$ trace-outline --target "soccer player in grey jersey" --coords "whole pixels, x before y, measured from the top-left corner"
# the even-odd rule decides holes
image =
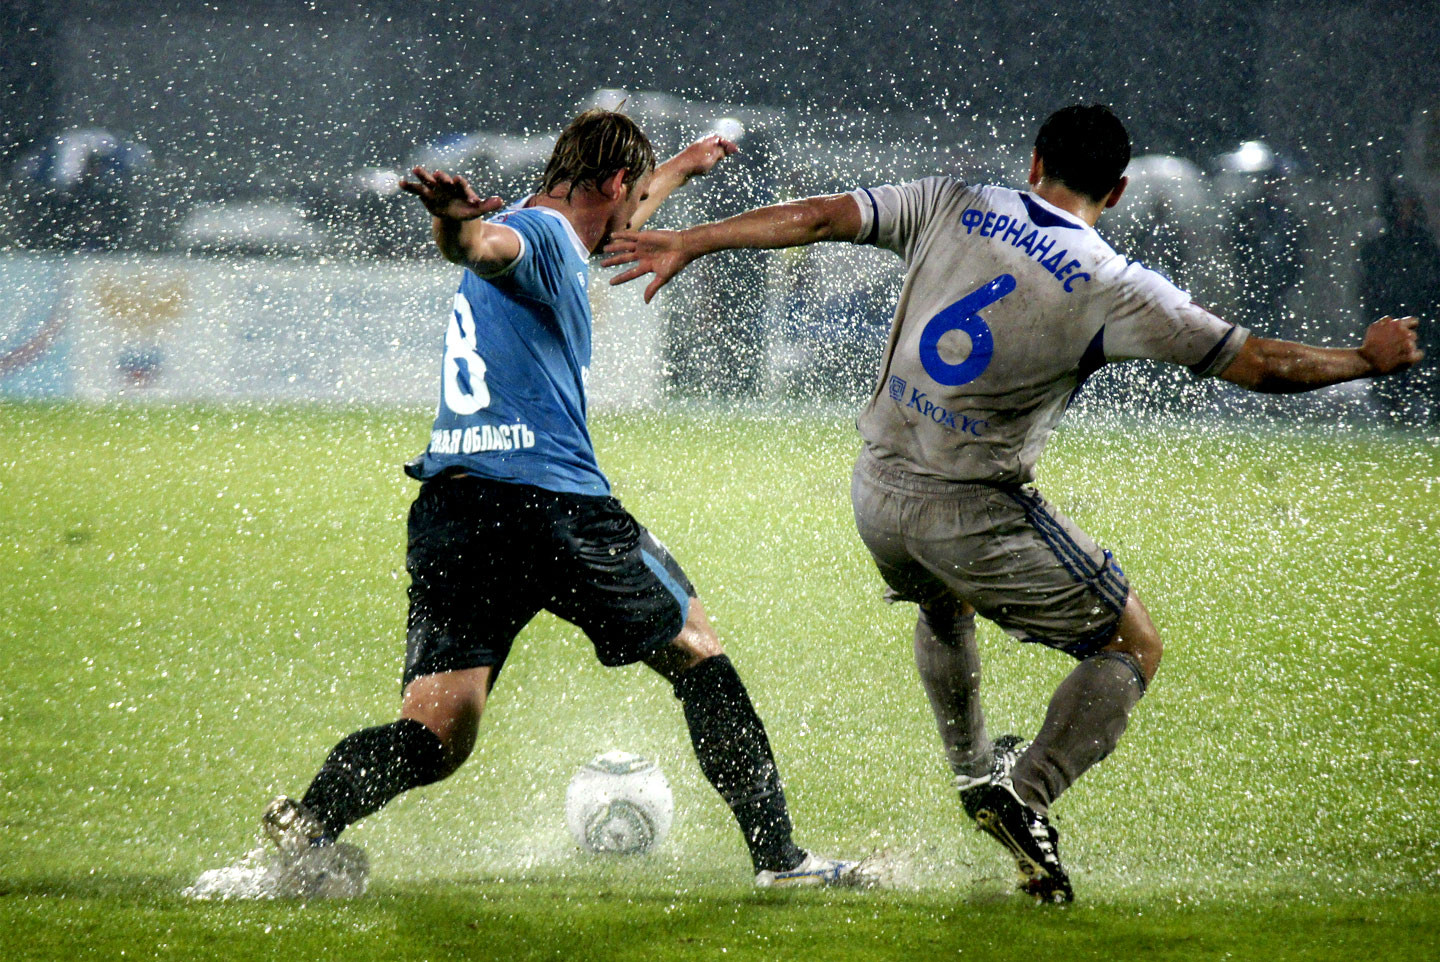
[[[889,588],[887,597],[920,605],[914,640],[916,660],[966,812],[1014,855],[1023,890],[1044,901],[1068,901],[1074,896],[1047,813],[1058,796],[1113,749],[1160,663],[1162,645],[1157,630],[1115,559],[1028,486],[1045,443],[1082,380],[1104,363],[1143,357],[1185,365],[1200,377],[1217,376],[1254,391],[1286,394],[1400,370],[1419,361],[1415,318],[1382,318],[1371,325],[1358,348],[1329,349],[1259,337],[1215,317],[1158,274],[1116,253],[1093,228],[1124,192],[1131,145],[1121,121],[1106,107],[1075,105],[1053,113],[1037,133],[1027,191],[973,185],[945,176],[768,206],[684,231],[616,232],[606,265],[630,265],[612,284],[651,274],[646,300],[695,258],[724,249],[789,247],[827,240],[875,244],[903,257],[907,271],[876,388],[857,421],[864,443],[853,475],[852,496],[859,532]],[[1019,738],[987,736],[978,696],[980,674],[974,620],[977,611],[1016,637],[1065,651],[1080,662],[1054,693],[1038,736],[1022,752]]]

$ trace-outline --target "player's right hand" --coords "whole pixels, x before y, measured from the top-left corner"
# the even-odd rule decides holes
[[[1412,316],[1397,319],[1387,315],[1369,326],[1359,351],[1360,355],[1374,367],[1377,374],[1388,374],[1411,366],[1424,358],[1424,351],[1419,348],[1417,338],[1418,319]]]
[[[400,188],[417,196],[433,216],[458,221],[471,220],[504,207],[504,201],[498,196],[481,199],[462,176],[452,176],[440,170],[429,172],[418,166],[411,171],[415,181],[401,179]]]
[[[630,264],[634,266],[610,279],[612,287],[649,274],[655,275],[644,293],[644,302],[649,303],[659,289],[680,272],[696,257],[686,249],[683,240],[683,232],[670,230],[630,231],[615,231],[604,250],[609,256],[600,263],[604,268]]]

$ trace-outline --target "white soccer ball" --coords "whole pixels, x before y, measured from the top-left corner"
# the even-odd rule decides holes
[[[663,841],[673,822],[674,804],[671,789],[662,772],[653,762],[632,753],[617,750],[604,753],[581,768],[571,780],[566,793],[565,810],[567,827],[579,845],[588,851],[599,854],[639,854],[655,848]]]

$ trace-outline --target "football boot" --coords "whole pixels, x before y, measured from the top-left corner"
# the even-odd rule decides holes
[[[762,870],[755,875],[756,887],[771,888],[807,887],[814,886],[863,888],[878,885],[881,881],[875,865],[864,859],[858,861],[831,859],[807,853],[805,859],[793,869],[782,871]]]
[[[987,787],[1008,777],[1022,754],[1025,743],[1018,735],[1006,734],[993,740],[993,757],[991,771],[985,775],[976,777],[955,776],[955,784],[963,807],[967,815],[973,820]]]
[[[1061,862],[1058,850],[1058,834],[1047,818],[1024,803],[1017,795],[1007,777],[985,788],[977,804],[974,817],[978,828],[997,840],[1014,858],[1020,878],[1019,889],[1042,903],[1067,903],[1073,901],[1073,889]]]

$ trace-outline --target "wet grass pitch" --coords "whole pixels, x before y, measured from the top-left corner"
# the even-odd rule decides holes
[[[670,548],[695,583],[769,727],[802,843],[827,854],[887,853],[904,886],[883,893],[757,893],[730,817],[696,770],[675,699],[645,668],[602,670],[577,629],[544,614],[523,633],[490,703],[475,756],[454,778],[408,795],[346,835],[372,856],[371,894],[347,903],[193,903],[179,893],[202,870],[232,861],[253,845],[258,812],[275,792],[298,793],[340,735],[394,717],[403,649],[405,512],[414,488],[398,467],[424,445],[430,421],[424,410],[287,407],[0,405],[0,638],[10,666],[0,703],[0,947],[4,958],[545,958],[899,959],[1063,954],[1067,958],[1424,958],[1440,935],[1440,454],[1433,439],[1350,430],[1266,431],[1084,418],[1058,433],[1041,465],[1040,489],[1118,556],[1167,641],[1166,662],[1119,748],[1055,807],[1076,905],[1041,911],[1008,894],[1008,869],[997,847],[962,823],[909,655],[913,608],[888,605],[849,520],[848,472],[858,442],[848,418],[713,408],[597,417],[593,428],[602,463],[625,505]],[[614,747],[655,757],[676,790],[677,825],[661,850],[639,859],[601,860],[579,853],[565,832],[561,807],[567,778],[592,755]],[[992,730],[1032,734],[1068,660],[1012,641],[984,626],[985,704]]]

